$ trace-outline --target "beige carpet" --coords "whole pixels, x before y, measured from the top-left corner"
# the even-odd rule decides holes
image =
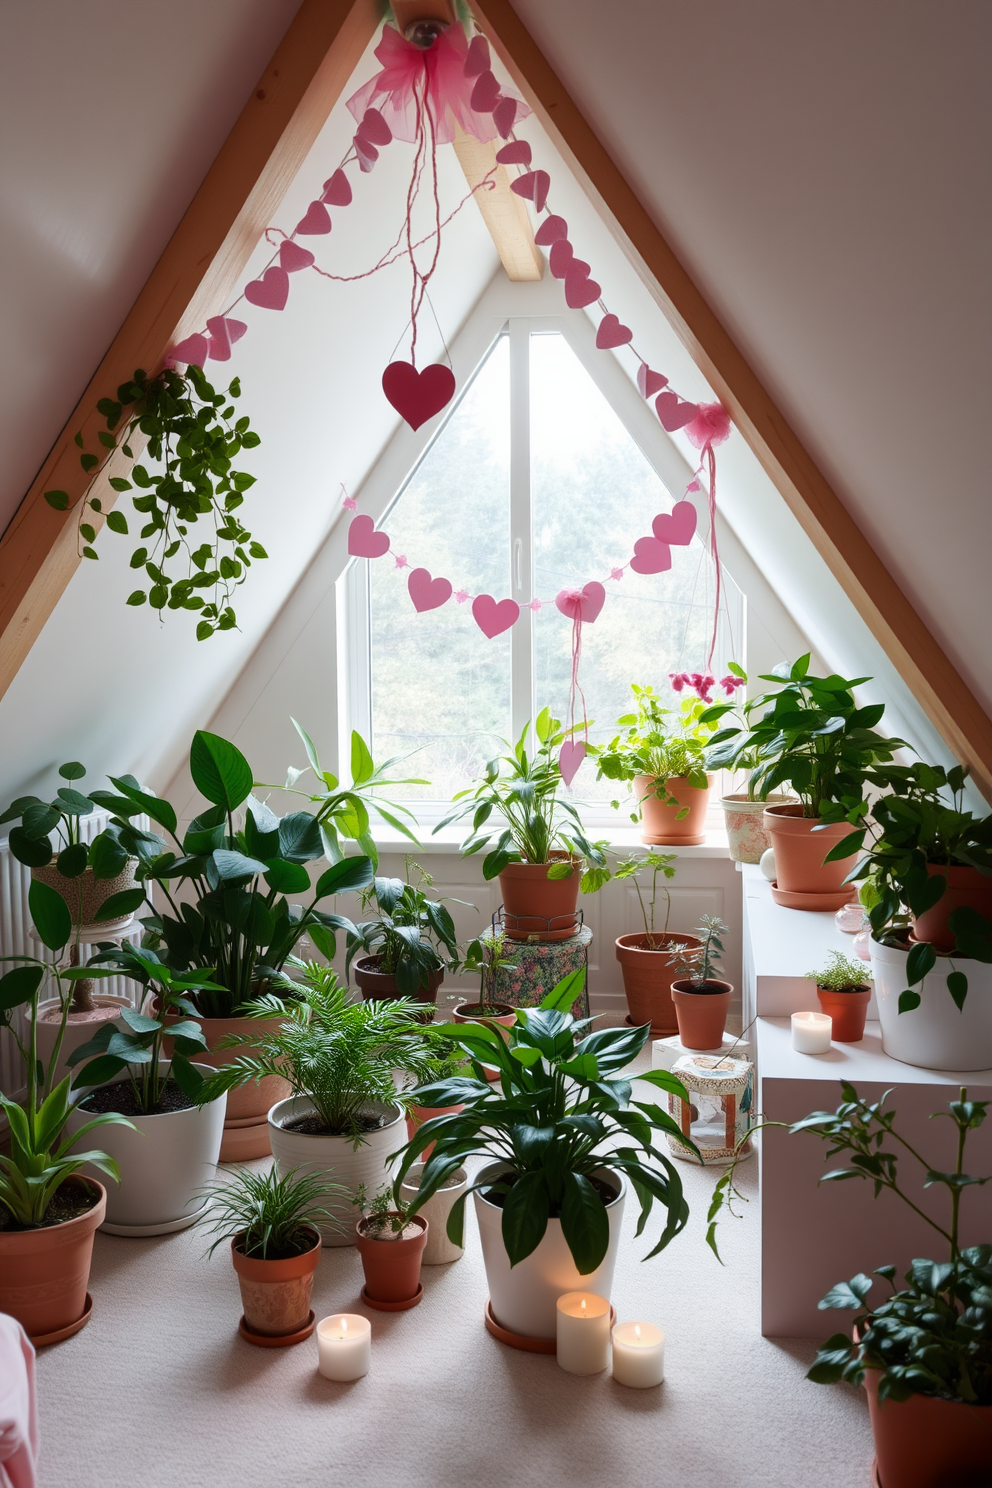
[[[220,1249],[209,1262],[198,1230],[146,1241],[97,1235],[92,1278],[93,1318],[77,1337],[39,1353],[42,1488],[324,1488],[328,1484],[372,1488],[627,1488],[867,1488],[872,1454],[866,1407],[854,1389],[816,1387],[803,1379],[816,1348],[811,1342],[763,1340],[758,1327],[758,1213],[752,1202],[743,1221],[723,1224],[723,1268],[704,1245],[704,1220],[714,1174],[684,1167],[693,1217],[688,1230],[659,1258],[641,1265],[647,1244],[633,1239],[634,1215],[628,1210],[613,1299],[620,1317],[653,1320],[666,1330],[666,1382],[644,1393],[615,1385],[609,1374],[580,1379],[563,1373],[554,1360],[505,1348],[483,1330],[482,1315],[487,1289],[473,1218],[466,1255],[454,1265],[424,1268],[425,1299],[404,1315],[373,1313],[373,1372],[353,1385],[336,1385],[317,1374],[315,1339],[286,1350],[259,1350],[238,1338],[239,1294],[229,1256]],[[355,1250],[325,1250],[315,1279],[314,1306],[318,1317],[340,1310],[360,1311],[361,1264]],[[750,1161],[745,1184],[755,1199],[757,1163]],[[826,1314],[826,1333],[841,1314]]]

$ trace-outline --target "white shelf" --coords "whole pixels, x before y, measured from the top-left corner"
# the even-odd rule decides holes
[[[834,1043],[829,1053],[818,1055],[800,1054],[791,1045],[791,1024],[789,1018],[759,1018],[756,1027],[756,1041],[761,1079],[822,1080],[828,1082],[847,1080],[856,1085],[869,1082],[890,1086],[920,1085],[958,1087],[964,1085],[974,1088],[992,1086],[992,1070],[938,1071],[916,1067],[891,1058],[883,1052],[878,1022],[868,1021],[863,1041],[847,1044]]]

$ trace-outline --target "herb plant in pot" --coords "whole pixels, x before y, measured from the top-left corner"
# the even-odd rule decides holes
[[[446,970],[458,968],[455,927],[450,912],[441,901],[431,899],[426,892],[434,883],[430,875],[408,857],[406,861],[406,880],[376,876],[373,885],[363,893],[362,910],[374,903],[376,918],[359,922],[348,934],[346,971],[354,964],[355,980],[366,1000],[380,1001],[401,996],[426,1004],[430,1018]],[[411,870],[416,874],[416,881],[411,881]],[[354,959],[360,950],[366,954]]]
[[[497,996],[499,972],[515,970],[515,963],[507,958],[512,949],[506,933],[501,930],[493,930],[479,938],[470,949],[470,956],[475,959],[468,964],[477,965],[480,973],[480,997],[475,1001],[466,1000],[455,1007],[452,1014],[455,1023],[483,1022],[491,1028],[504,1030],[501,1036],[505,1040],[516,1019],[516,1009],[512,1004],[500,1001]],[[485,1070],[490,1081],[498,1078],[498,1069],[489,1065]]]
[[[670,894],[664,882],[660,887],[665,899],[664,927],[660,931],[654,927],[660,875],[667,879],[674,878],[676,855],[648,852],[622,860],[612,871],[613,880],[631,882],[635,890],[644,927],[643,932],[626,934],[616,939],[616,956],[621,968],[629,1013],[627,1021],[633,1025],[650,1024],[652,1038],[674,1033],[677,1023],[671,989],[674,973],[666,955],[674,945],[700,946],[695,937],[672,934],[668,929],[671,906]],[[646,901],[640,875],[650,871],[650,893]]]
[[[422,1300],[423,1288],[420,1279],[422,1260],[429,1233],[429,1221],[421,1214],[411,1216],[405,1203],[395,1200],[387,1184],[371,1197],[363,1184],[353,1198],[362,1215],[356,1227],[356,1244],[366,1277],[361,1299],[373,1309],[383,1311],[406,1311]]]
[[[623,731],[597,753],[597,777],[632,783],[637,809],[631,819],[642,823],[642,839],[649,844],[684,846],[705,842],[705,825],[712,780],[706,769],[706,748],[716,724],[703,722],[708,707],[699,697],[683,699],[676,709],[664,707],[653,688],[632,684],[637,711],[618,718],[617,724]]]
[[[676,1011],[680,1041],[685,1048],[694,1051],[720,1050],[733,989],[732,984],[713,977],[713,969],[724,953],[723,937],[728,927],[717,917],[703,915],[696,933],[698,940],[696,946],[678,945],[671,949],[668,960],[678,974],[670,987]]]
[[[833,949],[828,954],[827,968],[806,973],[806,979],[815,982],[821,1011],[832,1018],[832,1037],[839,1042],[857,1042],[863,1039],[868,1005],[872,989],[865,977],[865,963],[862,959],[854,960]]]

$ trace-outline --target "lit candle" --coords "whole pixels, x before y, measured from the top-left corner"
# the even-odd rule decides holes
[[[791,1016],[792,1046],[795,1051],[807,1054],[821,1054],[831,1052],[832,1020],[830,1016],[815,1012],[797,1012]]]
[[[359,1379],[368,1373],[371,1367],[371,1323],[361,1315],[342,1314],[329,1316],[319,1322],[316,1329],[319,1372],[327,1378],[338,1381],[349,1381]]]
[[[572,1292],[559,1297],[557,1304],[557,1361],[560,1367],[570,1373],[581,1375],[593,1374],[606,1370],[609,1360],[610,1322],[611,1309],[609,1300],[590,1293]]]
[[[620,1384],[634,1388],[650,1388],[664,1381],[664,1332],[648,1322],[620,1323],[614,1327],[612,1335],[613,1353],[613,1378]]]

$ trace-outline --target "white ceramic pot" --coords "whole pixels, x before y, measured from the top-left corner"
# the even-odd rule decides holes
[[[206,1105],[173,1112],[129,1118],[135,1130],[121,1125],[105,1125],[83,1139],[83,1143],[108,1153],[119,1165],[121,1185],[107,1179],[107,1216],[101,1228],[115,1234],[139,1236],[167,1233],[191,1226],[207,1206],[202,1196],[205,1185],[213,1178],[220,1150],[226,1106],[226,1093]],[[68,1119],[68,1131],[77,1131],[92,1117],[76,1106]],[[206,1077],[213,1073],[210,1066],[193,1064]]]
[[[459,1260],[464,1253],[464,1248],[453,1243],[447,1236],[446,1227],[452,1207],[468,1186],[467,1171],[460,1167],[452,1176],[452,1182],[434,1194],[418,1212],[429,1222],[428,1237],[422,1260],[423,1264],[445,1264]],[[411,1202],[417,1191],[425,1164],[414,1164],[400,1187],[405,1203]]]
[[[763,820],[763,813],[767,804],[787,804],[793,798],[783,795],[770,795],[766,801],[749,799],[745,794],[733,794],[720,798],[724,813],[730,856],[733,861],[758,863],[770,844]]]
[[[343,1136],[318,1135],[286,1130],[287,1124],[301,1117],[314,1114],[313,1104],[305,1096],[295,1096],[279,1102],[270,1110],[268,1118],[273,1156],[280,1175],[295,1168],[320,1174],[346,1187],[352,1197],[362,1183],[371,1199],[390,1178],[386,1165],[387,1158],[406,1143],[405,1117],[399,1107],[370,1103],[368,1113],[389,1117],[385,1125],[365,1134],[357,1149],[351,1139]],[[319,1226],[323,1246],[341,1247],[354,1245],[357,1212],[347,1199],[332,1199],[323,1201],[334,1217]]]
[[[917,1008],[900,1014],[898,1010],[899,995],[907,989],[906,964],[910,947],[885,946],[873,938],[870,943],[872,972],[884,1053],[909,1065],[938,1070],[968,1070],[992,1068],[992,965],[947,955],[938,955],[935,968],[912,989],[920,993],[922,1000]],[[965,972],[968,980],[968,990],[963,1009],[959,1011],[946,986],[947,973],[955,969]]]
[[[560,1220],[550,1218],[545,1235],[533,1253],[511,1269],[501,1232],[503,1209],[489,1202],[478,1189],[473,1192],[494,1320],[506,1330],[527,1337],[550,1339],[557,1337],[557,1299],[568,1291],[584,1290],[609,1299],[611,1294],[626,1188],[625,1180],[612,1170],[602,1169],[601,1174],[621,1186],[619,1196],[607,1206],[610,1236],[607,1252],[601,1265],[591,1274],[580,1275],[562,1232]],[[495,1179],[507,1170],[507,1164],[493,1163],[479,1172],[478,1179]]]
[[[67,1061],[75,1050],[90,1041],[108,1021],[119,1021],[121,1008],[133,1006],[129,998],[97,993],[93,995],[94,1010],[90,1013],[79,1014],[69,1013],[53,1083],[57,1084],[68,1074],[76,1073],[78,1067],[71,1069]],[[59,998],[47,998],[40,1003],[37,1039],[38,1057],[47,1069],[58,1036],[61,1005]]]

